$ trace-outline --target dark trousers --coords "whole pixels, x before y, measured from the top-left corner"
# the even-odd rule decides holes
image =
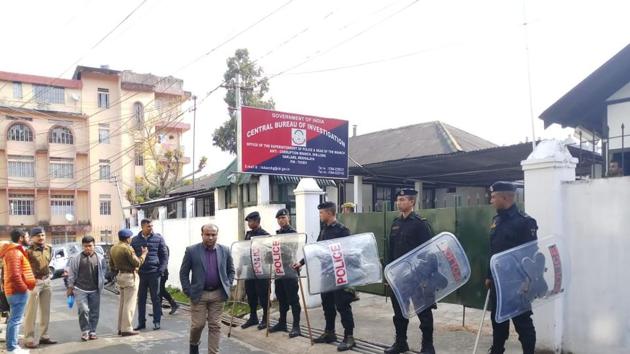
[[[143,327],[146,323],[146,311],[147,293],[150,294],[153,310],[153,315],[154,323],[160,323],[161,317],[161,306],[159,297],[160,279],[160,273],[151,273],[149,274],[140,274],[138,297],[138,324]]]
[[[351,303],[354,297],[352,293],[341,289],[330,292],[321,294],[322,305],[326,323],[325,330],[334,332],[335,326],[336,312],[340,313],[342,326],[344,327],[344,335],[353,335],[354,323],[351,305]]]
[[[160,277],[160,304],[162,304],[163,299],[166,299],[169,303],[171,307],[171,308],[176,306],[176,302],[175,301],[167,290],[166,287],[166,283],[168,279],[168,273],[165,273],[164,275]]]
[[[536,336],[535,328],[531,317],[533,313],[530,311],[515,317],[511,319],[519,336],[519,340],[522,346],[523,354],[534,354],[535,350]],[[498,324],[495,320],[496,308],[496,296],[492,290],[491,292],[491,299],[492,309],[491,316],[493,331],[493,335],[492,354],[500,354],[504,353],[504,346],[509,336],[509,320]]]
[[[287,313],[290,307],[291,308],[293,317],[293,326],[299,326],[301,307],[299,301],[298,291],[299,289],[297,279],[277,279],[275,282],[275,293],[279,303],[280,318],[280,322],[286,322]]]
[[[263,309],[263,320],[267,320],[266,319],[268,308],[268,301],[269,281],[259,279],[253,280],[245,280],[245,289],[247,297],[248,304],[250,308],[250,318],[258,319],[256,313],[258,304],[260,304]]]
[[[407,331],[409,320],[403,316],[400,306],[395,296],[392,293],[391,297],[391,301],[394,312],[393,321],[395,327],[396,339],[407,340]],[[432,306],[418,314],[420,321],[420,328],[422,335],[422,344],[433,344],[433,323]]]

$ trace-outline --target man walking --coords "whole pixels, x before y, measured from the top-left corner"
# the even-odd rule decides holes
[[[179,307],[177,303],[173,298],[166,288],[166,283],[169,277],[168,262],[164,271],[161,276],[160,281],[160,306],[165,298],[169,304],[171,309],[169,313],[170,315],[174,315],[178,311]],[[168,246],[166,246],[166,250],[167,258],[168,260],[170,257],[170,250]]]
[[[243,329],[256,325],[259,330],[267,328],[268,297],[269,285],[268,280],[262,279],[247,279],[245,282],[245,289],[250,310],[250,314],[249,319],[240,327]],[[255,236],[264,236],[270,234],[260,226],[261,220],[260,214],[256,211],[247,215],[245,219],[248,223],[249,230],[245,236],[245,240],[249,240]],[[259,302],[263,310],[263,319],[258,323],[257,310]]]
[[[11,243],[4,245],[0,249],[0,257],[3,261],[3,283],[4,289],[10,308],[10,315],[7,323],[6,338],[6,347],[8,353],[28,353],[30,352],[19,347],[18,342],[18,337],[23,316],[28,297],[28,291],[35,288],[36,282],[31,269],[27,254],[24,248],[29,245],[29,234],[20,229],[14,229],[11,233]]]
[[[270,333],[281,331],[287,332],[287,314],[290,307],[292,311],[293,319],[292,329],[289,334],[289,338],[297,337],[301,335],[300,324],[299,326],[301,309],[298,292],[299,290],[297,278],[287,278],[285,279],[277,279],[274,281],[275,285],[275,293],[279,303],[280,317],[278,323],[269,329]],[[276,235],[285,234],[293,234],[297,232],[290,224],[288,209],[282,209],[277,212],[276,217],[280,229],[276,231]]]
[[[160,330],[161,314],[161,306],[159,296],[161,274],[165,272],[168,261],[168,256],[164,239],[159,233],[154,233],[153,228],[152,221],[144,218],[141,222],[142,231],[132,239],[131,246],[138,257],[142,254],[142,247],[146,247],[148,251],[146,258],[139,270],[138,311],[138,325],[134,330],[138,331],[146,328],[146,309],[147,293],[150,293],[153,311],[153,330]]]
[[[218,353],[221,333],[220,321],[223,305],[227,299],[235,274],[233,262],[229,248],[216,243],[219,230],[215,224],[207,224],[201,227],[202,242],[192,246],[187,247],[180,269],[180,281],[184,293],[191,299],[190,354],[198,354],[201,335],[207,320],[208,326],[208,353]]]
[[[130,336],[139,334],[139,332],[133,330],[132,322],[135,312],[139,282],[138,269],[144,262],[148,251],[147,247],[142,247],[142,253],[138,258],[130,245],[132,233],[130,229],[123,229],[118,232],[119,243],[113,246],[110,252],[110,269],[118,274],[116,278],[117,285],[120,293],[119,298],[118,321],[118,334],[122,336]]]
[[[103,256],[95,252],[95,239],[91,236],[84,236],[82,240],[83,251],[72,257],[68,263],[68,283],[67,296],[74,295],[77,306],[81,333],[81,341],[97,340],[96,329],[98,324],[100,313],[100,295],[103,289],[105,278],[105,271],[106,267]]]
[[[49,265],[52,258],[52,250],[51,246],[46,244],[46,236],[43,228],[39,227],[34,227],[30,234],[31,246],[26,250],[32,270],[36,280],[36,286],[30,293],[26,308],[24,325],[25,339],[24,341],[27,348],[36,348],[41,344],[56,344],[57,342],[51,339],[48,335],[48,330],[50,319],[51,289],[51,277]],[[35,343],[35,331],[38,309],[40,316],[40,326],[39,341]]]

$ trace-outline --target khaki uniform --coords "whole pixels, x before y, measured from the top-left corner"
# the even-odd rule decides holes
[[[144,261],[144,257],[137,257],[129,244],[122,241],[113,246],[110,252],[110,269],[118,272],[117,279],[117,285],[120,292],[118,318],[118,332],[129,332],[133,331],[132,323],[135,311],[139,284],[139,278],[137,271]]]
[[[40,313],[39,332],[39,338],[44,339],[49,339],[48,330],[50,319],[51,289],[51,280],[52,274],[50,274],[49,265],[52,258],[52,249],[50,245],[45,245],[41,248],[34,245],[27,250],[28,259],[34,275],[36,279],[36,285],[34,289],[30,291],[25,313],[24,325],[25,343],[30,344],[35,344],[35,331],[38,308]]]

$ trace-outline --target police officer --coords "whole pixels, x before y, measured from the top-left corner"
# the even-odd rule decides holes
[[[491,196],[491,203],[497,211],[497,215],[493,218],[490,233],[490,256],[537,239],[537,225],[536,220],[519,210],[515,204],[516,188],[511,182],[495,182],[490,188]],[[496,323],[495,319],[496,303],[496,294],[492,282],[491,270],[489,268],[485,285],[490,291],[490,300],[492,311],[491,317],[493,329],[493,344],[489,351],[490,354],[504,354],[504,345],[509,336],[509,320],[502,323]],[[534,354],[536,337],[534,325],[531,317],[533,312],[529,311],[513,318],[512,321],[519,336],[524,354]]]
[[[416,201],[418,191],[411,189],[403,189],[397,193],[396,205],[401,215],[394,219],[391,227],[389,241],[389,258],[390,262],[400,257],[422,244],[430,240],[433,235],[431,228],[428,222],[413,211]],[[409,320],[403,316],[399,303],[393,293],[391,295],[391,301],[394,312],[393,321],[395,327],[396,335],[395,343],[384,351],[387,354],[403,353],[409,350],[407,339],[407,329]],[[434,354],[435,350],[433,344],[433,320],[432,309],[437,308],[434,304],[433,306],[419,313],[420,325],[422,336],[421,354]]]
[[[342,289],[320,294],[326,323],[325,331],[322,335],[314,340],[315,343],[331,343],[336,341],[335,327],[336,311],[340,313],[342,326],[344,327],[344,339],[338,346],[338,351],[344,351],[352,349],[356,344],[353,335],[354,323],[351,305],[350,305],[354,298],[354,292],[349,289]],[[325,202],[318,205],[320,220],[323,225],[317,241],[328,240],[348,236],[350,235],[350,230],[342,224],[336,221],[336,205],[332,202]],[[299,270],[304,263],[304,259],[294,265],[294,269]]]
[[[245,282],[245,289],[250,309],[250,318],[240,327],[243,329],[256,325],[259,330],[265,329],[267,325],[268,299],[269,283],[267,279],[247,279]],[[264,236],[270,234],[260,226],[261,220],[259,212],[255,211],[246,216],[245,221],[247,221],[250,230],[246,232],[245,240],[249,240],[254,236]],[[263,310],[263,319],[258,323],[257,310],[259,302]]]
[[[292,331],[289,333],[289,337],[292,338],[302,335],[299,327],[301,307],[299,302],[298,289],[298,278],[275,279],[275,293],[279,303],[280,318],[277,324],[270,328],[269,332],[287,331],[287,326],[286,319],[289,308],[291,308],[293,319]],[[280,229],[276,231],[276,235],[285,234],[294,234],[298,232],[290,225],[289,212],[287,209],[282,209],[277,212],[276,217]]]
[[[119,242],[111,248],[110,253],[109,268],[117,274],[116,280],[119,291],[118,330],[118,334],[122,336],[132,336],[140,333],[133,330],[132,323],[136,306],[136,302],[139,285],[139,277],[137,273],[138,269],[144,262],[148,253],[148,249],[142,246],[140,258],[136,255],[130,244],[133,234],[131,230],[127,229],[123,229],[118,232]]]

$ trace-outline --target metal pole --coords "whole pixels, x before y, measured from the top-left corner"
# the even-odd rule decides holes
[[[476,338],[474,346],[473,353],[471,354],[476,354],[482,330],[489,301],[490,294],[490,290],[488,290],[487,293],[481,319],[478,332]]]
[[[197,96],[192,96],[193,102],[193,140],[192,157],[193,173],[192,178],[192,182],[193,190],[195,187],[195,173],[197,169],[197,167],[195,164],[195,147],[196,125],[196,108]]]
[[[531,72],[531,67],[529,50],[528,27],[526,5],[526,1],[523,1],[523,19],[524,37],[525,45],[526,63],[527,73],[528,91],[529,105],[530,117],[532,133],[532,146],[534,150],[536,146],[535,121],[533,107],[532,91]]]
[[[624,169],[625,161],[625,156],[624,158],[625,152],[625,140],[624,142],[625,134],[625,126],[622,122],[621,129],[621,166],[620,166],[622,173],[623,171],[625,176],[625,167]]]
[[[305,315],[307,322],[307,324],[311,346],[315,343],[313,343],[312,331],[309,317],[308,312],[307,305],[305,301],[305,297],[302,283],[302,279],[298,272],[299,287],[301,292],[301,293]]]
[[[241,155],[240,147],[237,147],[237,163],[239,166],[237,173],[236,183],[237,197],[238,232],[239,238],[243,236],[245,232],[244,229],[244,210],[242,194],[242,190],[240,185],[241,177],[240,161]],[[240,83],[241,79],[240,74],[240,67],[237,73],[235,79],[235,105],[237,125],[237,141],[239,140],[238,137],[240,133],[241,109],[241,100]]]
[[[231,335],[232,328],[233,326],[234,314],[235,310],[236,302],[239,301],[239,291],[240,279],[237,279],[236,290],[236,296],[233,300],[233,304],[231,314],[230,324],[227,337],[229,338]]]
[[[126,218],[123,207],[122,196],[119,186],[117,175],[112,175],[112,179],[116,188],[117,193],[119,198],[119,202],[121,210],[122,218],[122,223],[121,221],[122,228],[126,228]]]
[[[270,314],[271,302],[271,289],[272,271],[272,267],[273,263],[271,264],[270,265],[270,273],[269,275],[270,277],[268,281],[267,305],[266,318],[266,337],[270,336],[269,335]]]

